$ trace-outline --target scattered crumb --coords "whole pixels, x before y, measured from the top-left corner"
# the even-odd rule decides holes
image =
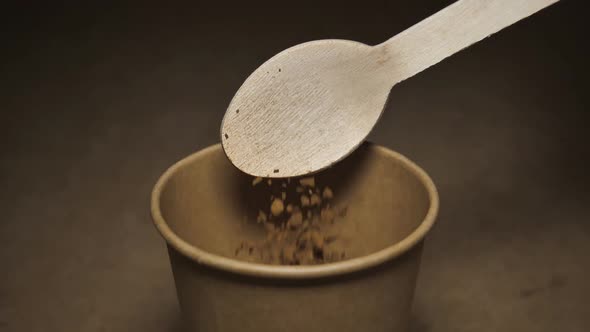
[[[267,221],[267,217],[266,213],[261,210],[260,210],[257,218],[257,222],[259,223],[263,223]]]
[[[315,193],[311,195],[310,200],[310,205],[313,206],[319,206],[321,203],[321,198]]]
[[[287,226],[293,228],[295,228],[301,226],[303,222],[303,216],[301,212],[299,211],[297,211],[292,214],[287,223]]]
[[[329,187],[325,187],[323,191],[322,196],[324,199],[328,200],[333,198],[333,192],[331,188]]]
[[[262,223],[266,234],[265,240],[253,243],[244,240],[235,251],[235,255],[240,259],[258,263],[286,265],[306,265],[336,262],[345,259],[345,252],[336,248],[335,242],[338,238],[331,225],[335,222],[337,215],[347,212],[345,208],[337,212],[333,209],[328,201],[333,199],[334,194],[331,188],[325,187],[320,190],[316,185],[314,177],[299,180],[299,185],[289,186],[289,179],[281,183],[280,198],[276,197],[280,191],[272,192],[278,188],[269,188],[269,194],[271,201],[268,214],[261,209],[258,213],[257,222]],[[316,187],[310,194],[303,194],[304,187],[309,188]],[[261,182],[263,178],[254,178],[251,184],[255,185]],[[303,193],[301,195],[286,195],[293,192]],[[291,197],[291,201],[287,201],[287,197]],[[269,186],[272,184],[268,179]]]
[[[271,212],[273,216],[278,216],[283,213],[284,209],[284,205],[283,200],[279,199],[280,198],[275,198],[272,203],[271,206]]]
[[[301,195],[300,200],[301,205],[302,207],[306,207],[310,206],[310,199],[309,197],[305,195]]]
[[[313,177],[307,177],[299,180],[300,184],[303,186],[310,187],[314,187],[315,185],[315,178]]]

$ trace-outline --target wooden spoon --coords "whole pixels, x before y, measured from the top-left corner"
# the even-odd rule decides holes
[[[326,168],[350,154],[362,143],[378,120],[386,104],[390,90],[394,85],[416,74],[474,43],[558,1],[554,0],[460,0],[376,47],[344,40],[323,40],[304,43],[290,48],[276,55],[261,66],[248,77],[232,100],[222,122],[221,129],[222,145],[227,156],[234,165],[244,172],[254,176],[269,177],[290,177],[310,174]]]

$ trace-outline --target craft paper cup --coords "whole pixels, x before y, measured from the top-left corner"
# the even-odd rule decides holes
[[[243,240],[255,239],[262,235],[262,226],[244,218],[255,216],[260,203],[264,197],[256,197],[251,178],[234,168],[225,156],[220,145],[211,146],[180,161],[167,170],[158,181],[152,193],[151,209],[154,222],[167,244],[181,310],[189,331],[216,332],[316,332],[403,331],[408,328],[411,306],[418,273],[424,237],[434,224],[439,204],[436,188],[426,173],[412,162],[398,153],[370,143],[365,143],[349,157],[331,168],[316,175],[316,183],[333,187],[336,205],[347,206],[347,215],[337,220],[347,259],[336,263],[308,266],[280,266],[250,263],[235,259],[235,251]]]

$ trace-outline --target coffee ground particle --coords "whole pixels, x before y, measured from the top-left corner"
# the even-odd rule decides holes
[[[326,186],[321,190],[316,185],[315,177],[308,177],[299,180],[299,185],[294,182],[292,186],[290,179],[284,180],[279,185],[281,192],[273,196],[271,187],[270,198],[271,203],[268,209],[268,213],[260,210],[256,221],[263,224],[266,236],[264,240],[256,242],[243,241],[235,251],[236,257],[259,263],[278,265],[311,265],[327,263],[343,260],[346,256],[344,251],[329,247],[337,240],[337,236],[328,234],[337,216],[345,214],[346,208],[336,213],[331,205],[334,195],[332,189]],[[252,181],[253,186],[261,182],[262,178],[257,178]],[[272,186],[269,178],[268,185]],[[291,198],[288,202],[285,197]],[[309,195],[302,192],[307,191]]]

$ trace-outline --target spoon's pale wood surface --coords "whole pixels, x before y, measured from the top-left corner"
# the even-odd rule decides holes
[[[319,171],[346,157],[365,139],[383,111],[390,90],[395,84],[416,74],[480,40],[558,1],[554,0],[460,0],[455,3],[379,45],[373,47],[356,42],[340,40],[323,40],[301,44],[288,49],[273,57],[251,74],[233,98],[222,122],[221,137],[224,151],[234,165],[248,174],[266,177],[287,177],[303,175]]]

